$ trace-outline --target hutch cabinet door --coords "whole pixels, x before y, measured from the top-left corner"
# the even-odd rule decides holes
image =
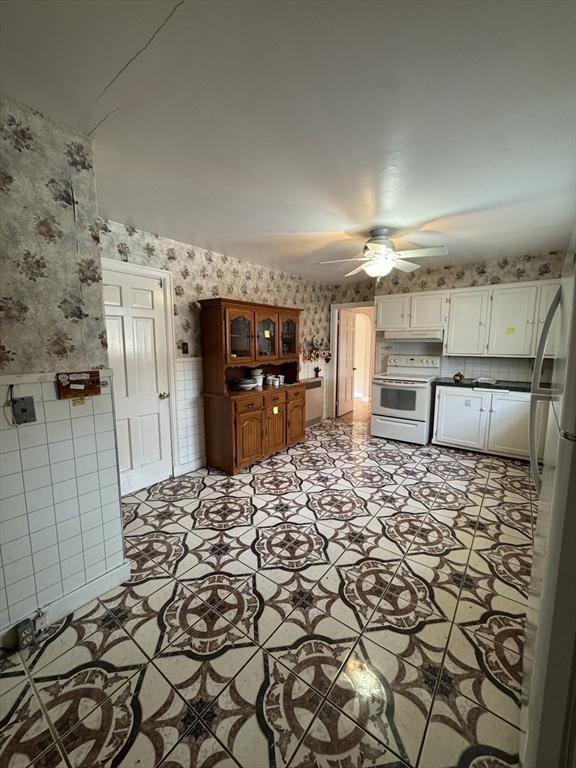
[[[227,307],[226,310],[226,354],[228,363],[247,362],[254,360],[254,311],[241,308]]]
[[[281,404],[267,407],[264,416],[264,451],[266,455],[286,448],[286,403]]]
[[[236,462],[237,466],[242,466],[253,462],[260,458],[263,454],[263,413],[262,410],[236,415]]]
[[[272,312],[262,311],[256,311],[255,316],[256,332],[255,359],[259,361],[269,359],[273,359],[278,357],[278,314]]]
[[[298,356],[299,340],[299,318],[298,313],[282,312],[279,315],[280,337],[279,357],[284,358],[294,358]]]
[[[302,397],[288,402],[287,407],[287,442],[290,444],[304,440],[305,436],[305,401]]]

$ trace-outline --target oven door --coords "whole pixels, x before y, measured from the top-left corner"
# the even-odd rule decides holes
[[[373,415],[388,416],[419,421],[427,421],[429,414],[429,402],[430,388],[428,383],[422,382],[391,382],[380,380],[373,380],[372,401],[372,411]]]

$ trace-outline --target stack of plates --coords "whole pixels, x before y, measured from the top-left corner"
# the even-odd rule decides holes
[[[257,382],[252,378],[242,378],[236,381],[236,385],[238,389],[245,390],[251,390],[257,386]]]

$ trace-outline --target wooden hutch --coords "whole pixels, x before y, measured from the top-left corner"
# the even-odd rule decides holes
[[[246,466],[305,438],[305,385],[299,383],[299,309],[217,298],[201,300],[201,334],[203,365],[203,389],[206,457],[207,465],[234,474]],[[245,391],[236,390],[233,385],[239,378],[250,377],[252,368],[262,368],[264,373],[285,375],[285,385]]]

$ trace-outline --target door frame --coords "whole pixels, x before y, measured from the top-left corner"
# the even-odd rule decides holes
[[[331,391],[327,399],[328,405],[328,418],[335,418],[336,410],[336,399],[338,387],[338,335],[339,313],[341,309],[347,309],[375,307],[375,303],[373,299],[372,301],[360,302],[336,303],[332,304],[330,308],[330,345],[332,353],[333,372],[331,384]],[[373,330],[375,333],[375,316],[373,319]]]
[[[176,384],[175,345],[174,313],[173,298],[173,274],[169,270],[110,259],[102,257],[102,271],[107,270],[129,275],[141,276],[159,280],[163,289],[165,316],[167,369],[170,394],[169,403],[170,425],[170,452],[172,464],[172,476],[174,476],[174,468],[178,465],[177,446]],[[114,396],[112,402],[115,415]],[[104,314],[105,316],[105,307],[103,303]]]

